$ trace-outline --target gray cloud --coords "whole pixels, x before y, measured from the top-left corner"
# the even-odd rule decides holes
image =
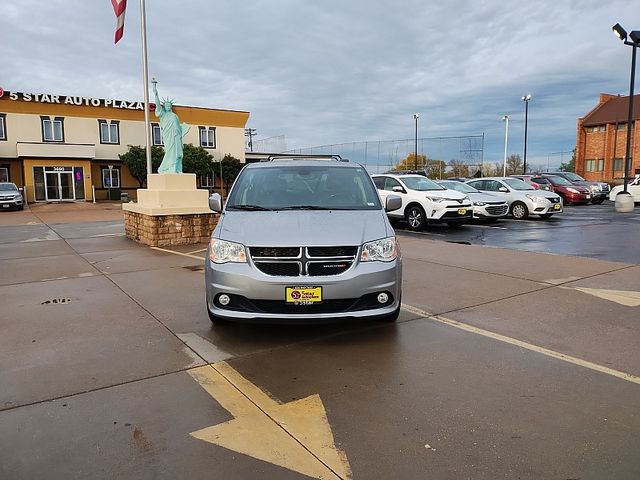
[[[530,91],[534,96],[530,106],[530,157],[546,162],[547,154],[574,147],[576,119],[594,106],[599,92],[625,93],[628,88],[629,49],[616,40],[609,28],[618,21],[629,28],[640,28],[640,11],[626,0],[603,1],[457,1],[454,6],[429,2],[335,1],[313,2],[282,0],[246,2],[220,1],[147,2],[150,73],[158,78],[160,94],[175,97],[179,103],[251,111],[250,126],[258,129],[260,137],[285,134],[290,148],[363,140],[407,138],[413,137],[413,112],[421,112],[421,137],[486,133],[485,159],[498,160],[502,157],[503,114],[511,115],[511,152],[522,151],[523,106],[520,97]],[[4,58],[0,66],[0,83],[5,89],[135,99],[141,98],[138,2],[129,1],[124,38],[116,47],[112,43],[115,20],[109,1],[91,2],[84,0],[24,0],[6,5],[0,23]]]

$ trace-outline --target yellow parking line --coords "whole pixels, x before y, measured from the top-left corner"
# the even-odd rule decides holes
[[[168,253],[170,253],[195,259],[200,260],[204,260],[204,257],[197,256],[186,253],[179,252],[162,248],[158,247],[150,247],[151,249]]]
[[[624,372],[613,369],[585,360],[551,350],[510,337],[493,332],[477,327],[440,316],[430,314],[423,310],[403,303],[402,308],[411,313],[422,316],[428,319],[454,327],[463,330],[527,349],[562,361],[580,366],[624,380],[633,383],[640,385],[640,377]]]

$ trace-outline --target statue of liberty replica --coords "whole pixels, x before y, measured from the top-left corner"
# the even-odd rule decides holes
[[[164,156],[161,164],[158,169],[158,173],[182,173],[183,169],[182,163],[183,159],[183,139],[190,127],[186,124],[181,124],[177,115],[172,110],[173,104],[173,100],[166,98],[161,101],[158,95],[157,86],[157,82],[154,77],[152,81],[156,107],[155,114],[159,119],[162,140],[164,145]]]

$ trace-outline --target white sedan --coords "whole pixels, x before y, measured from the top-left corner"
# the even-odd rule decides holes
[[[628,183],[628,187],[627,191],[633,196],[635,203],[640,203],[640,175],[636,175],[634,180],[632,182]],[[613,188],[612,188],[609,194],[609,201],[615,201],[617,195],[623,191],[623,185],[619,185]]]

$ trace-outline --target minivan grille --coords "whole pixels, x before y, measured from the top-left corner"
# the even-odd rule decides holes
[[[249,247],[250,255],[255,265],[261,272],[271,276],[334,276],[344,273],[354,264],[358,250],[358,246],[332,246],[330,247]]]

